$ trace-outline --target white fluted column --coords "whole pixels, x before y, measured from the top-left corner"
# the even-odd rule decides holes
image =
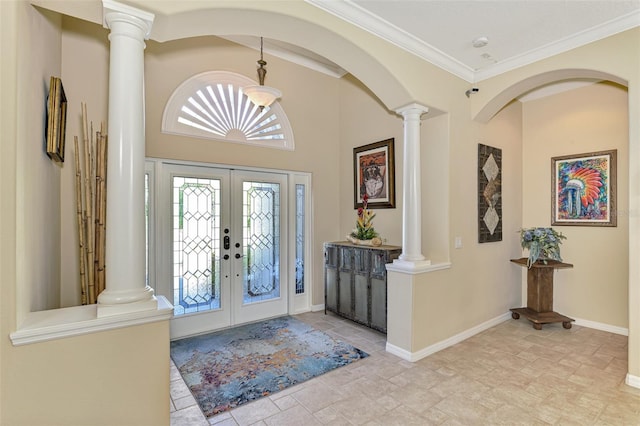
[[[153,289],[146,285],[145,274],[145,207],[144,202],[145,122],[144,99],[144,40],[148,38],[154,15],[110,0],[103,0],[104,23],[110,30],[110,53],[108,131],[107,201],[106,252],[106,289],[98,296],[98,317],[158,308]]]
[[[421,209],[421,197],[420,130],[421,116],[428,111],[427,107],[413,103],[395,111],[404,117],[403,179],[403,204],[402,253],[396,263],[409,263],[413,265],[422,266],[430,265],[430,261],[426,260],[422,253],[421,240],[421,224],[422,220]]]

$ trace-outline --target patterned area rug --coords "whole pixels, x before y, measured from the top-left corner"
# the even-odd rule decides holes
[[[292,317],[282,317],[209,334],[187,338],[171,342],[171,357],[205,415],[209,417],[242,404],[276,392],[368,356],[368,354],[350,345],[336,340],[324,333]]]

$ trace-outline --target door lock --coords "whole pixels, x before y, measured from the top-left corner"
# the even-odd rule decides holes
[[[230,238],[227,234],[227,236],[224,236],[223,241],[223,245],[225,250],[229,250],[230,246]]]

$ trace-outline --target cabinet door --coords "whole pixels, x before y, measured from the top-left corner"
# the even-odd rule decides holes
[[[371,282],[371,327],[381,331],[386,332],[387,326],[387,288],[386,279],[383,279],[372,277]]]
[[[337,281],[338,277],[337,270],[332,268],[327,267],[325,269],[325,273],[326,287],[325,285],[326,296],[325,305],[326,309],[335,312],[337,312],[338,307],[337,302]]]
[[[353,318],[352,309],[352,283],[351,281],[352,275],[350,271],[340,271],[339,274],[338,299],[338,312],[343,315],[349,318]]]
[[[382,279],[386,279],[386,263],[389,263],[388,254],[384,251],[379,250],[372,254],[371,259],[371,265],[370,270],[372,276]]]
[[[354,320],[367,325],[369,324],[369,274],[370,250],[364,249],[355,249],[354,254],[353,270],[354,272]]]
[[[348,318],[353,318],[352,297],[352,293],[353,261],[353,249],[346,247],[339,247],[339,266],[338,305],[338,312],[342,315]]]
[[[354,291],[355,295],[354,302],[354,320],[363,324],[368,325],[369,323],[369,309],[368,298],[369,288],[368,277],[360,275],[354,275]]]
[[[337,304],[338,300],[337,296],[338,280],[338,251],[335,246],[325,245],[325,308],[330,311],[337,312]]]
[[[385,264],[389,262],[389,257],[387,253],[382,251],[378,251],[372,254],[371,265],[371,278],[370,282],[371,302],[371,327],[381,331],[386,332],[387,324],[387,281]]]

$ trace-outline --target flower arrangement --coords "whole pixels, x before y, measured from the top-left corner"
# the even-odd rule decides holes
[[[352,231],[351,236],[358,239],[363,240],[368,240],[378,236],[378,235],[373,226],[372,219],[376,216],[371,210],[367,209],[368,199],[367,193],[363,197],[363,206],[357,209],[357,213],[358,217],[356,223],[356,228]]]
[[[365,241],[370,241],[371,245],[378,246],[382,242],[373,226],[372,220],[375,216],[375,213],[368,209],[367,210],[368,197],[366,193],[363,197],[363,206],[357,209],[357,216],[356,227],[347,237],[348,240],[355,244],[359,244]]]
[[[536,227],[536,228],[520,229],[521,239],[521,247],[529,250],[529,254],[527,262],[529,269],[536,261],[540,259],[545,263],[549,259],[558,261],[562,261],[559,246],[566,237],[561,233],[549,228]]]

